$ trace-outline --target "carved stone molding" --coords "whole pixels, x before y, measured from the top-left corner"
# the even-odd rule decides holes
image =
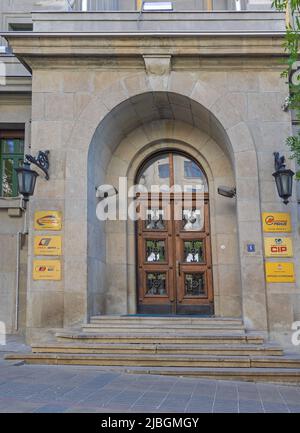
[[[161,76],[165,75],[169,75],[169,74],[171,70],[171,55],[143,55],[144,60],[147,74],[152,75]]]
[[[205,35],[201,36],[194,35],[190,36],[175,36],[167,35],[159,37],[155,36],[119,35],[101,35],[63,34],[59,35],[41,34],[27,34],[5,33],[4,36],[12,48],[15,55],[21,58],[60,57],[71,57],[74,61],[74,57],[90,57],[143,56],[153,63],[153,59],[159,59],[159,63],[163,64],[163,58],[169,65],[171,56],[184,57],[202,56],[200,58],[215,56],[225,56],[249,58],[267,56],[274,58],[286,56],[282,47],[283,35],[276,36],[272,35],[262,37],[254,35],[250,37],[244,36],[221,35],[213,37]]]

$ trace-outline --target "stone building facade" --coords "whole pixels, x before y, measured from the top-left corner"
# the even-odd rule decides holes
[[[288,86],[280,76],[285,16],[272,10],[267,2],[240,2],[238,12],[234,2],[220,2],[216,10],[206,11],[207,5],[197,1],[175,2],[175,11],[150,13],[135,11],[136,3],[124,2],[98,2],[96,11],[81,12],[79,2],[49,1],[1,1],[3,45],[9,44],[0,58],[7,74],[0,87],[0,132],[24,132],[24,152],[35,155],[41,150],[50,150],[50,181],[40,176],[25,215],[24,205],[19,197],[0,198],[0,283],[1,295],[0,316],[9,333],[24,332],[29,341],[39,341],[54,329],[71,328],[87,322],[92,315],[137,314],[137,251],[135,223],[131,221],[100,222],[96,215],[97,203],[96,188],[107,183],[119,190],[119,177],[128,178],[128,186],[133,185],[141,166],[157,152],[172,152],[186,155],[203,169],[208,182],[214,315],[219,317],[242,317],[248,330],[260,331],[285,345],[290,345],[292,323],[300,319],[299,221],[296,188],[287,208],[278,196],[273,176],[274,168],[273,151],[289,157],[285,140],[292,130],[291,113],[281,109],[288,94]],[[266,283],[265,262],[279,261],[265,258],[262,212],[290,212],[292,220],[293,258],[279,260],[294,263],[296,275],[294,283]],[[63,223],[60,233],[63,241],[62,274],[60,281],[41,281],[33,279],[33,266],[38,257],[34,250],[35,231],[34,227],[35,211],[61,211]],[[217,193],[221,185],[237,187],[236,199],[225,198]],[[294,170],[292,160],[287,163]]]

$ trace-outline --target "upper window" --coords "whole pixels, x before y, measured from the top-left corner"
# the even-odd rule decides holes
[[[0,132],[0,196],[8,198],[11,197],[18,197],[18,189],[17,174],[15,169],[21,166],[23,162],[24,158],[24,133],[20,131],[15,132],[10,131],[6,132]]]

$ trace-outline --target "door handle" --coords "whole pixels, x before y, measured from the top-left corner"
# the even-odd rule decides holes
[[[180,261],[177,261],[176,263],[177,275],[180,276],[181,276],[181,265]]]

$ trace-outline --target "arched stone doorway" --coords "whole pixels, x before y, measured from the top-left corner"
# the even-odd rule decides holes
[[[140,189],[137,193],[139,219],[136,224],[137,301],[137,312],[141,314],[195,314],[214,315],[210,220],[209,197],[208,185],[205,173],[199,163],[188,155],[173,149],[156,153],[144,161],[138,172],[135,182]]]
[[[234,184],[234,173],[229,158],[215,141],[197,128],[192,128],[184,122],[160,120],[147,124],[147,135],[142,125],[130,133],[119,145],[109,163],[105,179],[105,183],[118,186],[119,176],[126,177],[128,181],[128,188],[134,185],[140,169],[144,162],[158,152],[168,152],[172,150],[186,154],[199,163],[207,177],[207,187],[210,192],[209,208],[210,216],[212,255],[212,269],[214,285],[214,305],[215,315],[226,317],[240,317],[242,313],[242,298],[239,262],[236,205],[235,201],[228,200],[218,195],[217,188],[222,182],[229,185]],[[103,308],[103,314],[136,314],[138,301],[136,288],[137,284],[136,267],[137,269],[135,222],[130,220],[126,221],[107,221],[103,236],[105,243],[107,277],[106,282],[105,304]],[[219,247],[224,246],[224,250]]]
[[[197,85],[192,96],[184,96],[181,92],[155,91],[124,96],[120,94],[120,103],[108,112],[97,98],[83,111],[81,119],[95,119],[98,112],[100,121],[93,135],[89,149],[87,172],[88,199],[87,240],[87,316],[98,314],[136,314],[136,273],[134,224],[122,221],[104,224],[96,220],[95,211],[97,203],[95,197],[95,186],[105,183],[118,186],[119,176],[127,176],[129,186],[133,183],[139,166],[145,158],[156,150],[164,149],[167,142],[176,142],[176,147],[196,157],[207,173],[210,189],[213,193],[210,203],[212,232],[212,252],[215,295],[215,315],[243,317],[249,328],[265,329],[265,291],[263,263],[260,259],[262,247],[260,211],[256,204],[258,184],[256,152],[247,126],[224,95],[221,102],[208,109],[202,104]],[[217,187],[222,184],[236,185],[238,192],[238,201],[224,199],[217,195]],[[251,241],[254,233],[258,233],[256,241],[258,252],[255,258],[249,256],[245,250],[251,230]],[[255,278],[259,281],[255,288],[260,287],[260,293],[253,293],[252,273],[255,262]],[[81,133],[90,136],[94,120],[90,121]],[[245,206],[255,204],[249,219]],[[70,139],[77,148],[77,141],[75,128]],[[112,86],[113,95],[120,88]],[[255,311],[252,300],[255,295]]]

